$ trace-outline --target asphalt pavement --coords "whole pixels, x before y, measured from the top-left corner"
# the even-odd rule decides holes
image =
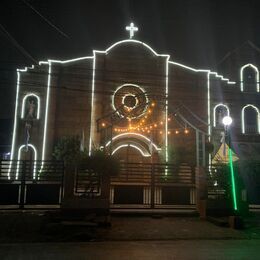
[[[247,259],[251,260],[255,259],[259,259],[260,249],[260,240],[179,240],[177,241],[127,241],[123,242],[117,241],[95,242],[73,243],[45,243],[23,244],[8,244],[0,245],[0,259],[5,260],[23,260],[38,259],[36,260],[47,259],[49,260],[54,259],[75,259],[79,260],[83,259],[108,260],[123,260],[138,259],[143,260],[147,259],[151,260],[156,259],[162,260],[167,259],[201,259],[225,259],[232,260]]]
[[[8,213],[0,215],[0,259],[96,259],[185,259],[259,259],[260,251],[260,220],[259,215],[251,217],[247,219],[245,229],[237,230],[226,227],[217,226],[208,221],[201,220],[197,217],[145,216],[111,216],[111,226],[104,227],[90,221],[72,222],[50,222],[49,217],[42,213],[32,212],[33,213],[12,214]]]

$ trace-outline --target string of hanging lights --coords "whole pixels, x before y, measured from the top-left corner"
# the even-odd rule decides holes
[[[151,104],[142,118],[138,120],[138,123],[134,123],[132,122],[137,120],[133,120],[129,117],[127,118],[128,122],[128,125],[124,127],[115,127],[114,126],[113,131],[118,133],[129,132],[139,132],[151,134],[149,133],[154,132],[158,132],[159,130],[159,134],[162,135],[164,134],[164,125],[165,125],[164,121],[157,121],[149,122],[153,113],[153,109],[155,108],[156,104],[155,102],[151,102]],[[171,133],[178,135],[182,133],[186,135],[190,133],[190,128],[181,126],[183,127],[173,128],[168,127],[168,135],[173,134]],[[105,128],[107,127],[107,123],[102,121],[101,125],[104,129]],[[172,117],[168,117],[168,123],[172,122]]]

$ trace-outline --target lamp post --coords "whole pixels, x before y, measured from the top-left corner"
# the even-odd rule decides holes
[[[229,165],[230,169],[231,181],[232,194],[233,200],[233,207],[236,212],[238,210],[237,205],[236,187],[235,182],[234,171],[233,164],[232,151],[230,147],[231,145],[230,127],[230,126],[232,123],[232,118],[229,116],[225,116],[222,121],[224,125],[225,129],[225,135],[227,136],[228,152]]]
[[[222,121],[225,127],[225,130],[227,130],[227,128],[231,125],[233,120],[232,119],[230,116],[225,116]]]

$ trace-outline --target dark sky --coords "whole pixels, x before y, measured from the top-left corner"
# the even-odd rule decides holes
[[[124,28],[131,20],[140,28],[136,38],[147,43],[160,53],[170,54],[172,58],[180,62],[198,67],[212,67],[230,50],[249,40],[260,46],[260,10],[256,3],[260,1],[240,0],[235,1],[229,0],[224,1],[206,0],[162,0],[158,1],[152,0],[147,1],[143,0],[132,1],[128,0],[94,0],[90,1],[66,0],[22,0],[18,1],[8,0],[1,3],[0,20],[1,24],[18,43],[36,60],[51,58],[67,59],[91,54],[93,49],[104,49],[116,41],[129,37]],[[3,67],[9,62],[18,65],[32,62],[18,51],[1,29],[1,52],[0,61]],[[52,23],[69,37],[64,36],[52,27],[30,8],[24,1],[28,3]]]
[[[1,92],[1,97],[6,96],[5,101],[9,105],[2,105],[7,108],[7,114],[12,114],[15,85],[15,68],[32,64],[31,60],[15,46],[22,47],[30,56],[37,61],[49,58],[67,59],[91,55],[94,48],[104,50],[116,41],[128,38],[128,34],[124,29],[132,20],[139,28],[136,39],[146,42],[159,53],[170,54],[171,59],[198,68],[214,68],[217,63],[229,51],[239,46],[249,39],[260,47],[260,9],[256,1],[244,0],[157,0],[90,0],[15,0],[1,0],[0,13],[0,86],[6,90]],[[61,33],[48,23],[52,23],[64,33]],[[47,23],[36,11],[49,21]],[[0,106],[0,119],[3,112]]]

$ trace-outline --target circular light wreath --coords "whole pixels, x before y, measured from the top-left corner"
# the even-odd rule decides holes
[[[112,105],[113,107],[121,117],[125,117],[129,119],[133,119],[141,117],[146,111],[147,109],[149,100],[145,92],[140,86],[133,84],[124,84],[116,89],[112,99]]]

